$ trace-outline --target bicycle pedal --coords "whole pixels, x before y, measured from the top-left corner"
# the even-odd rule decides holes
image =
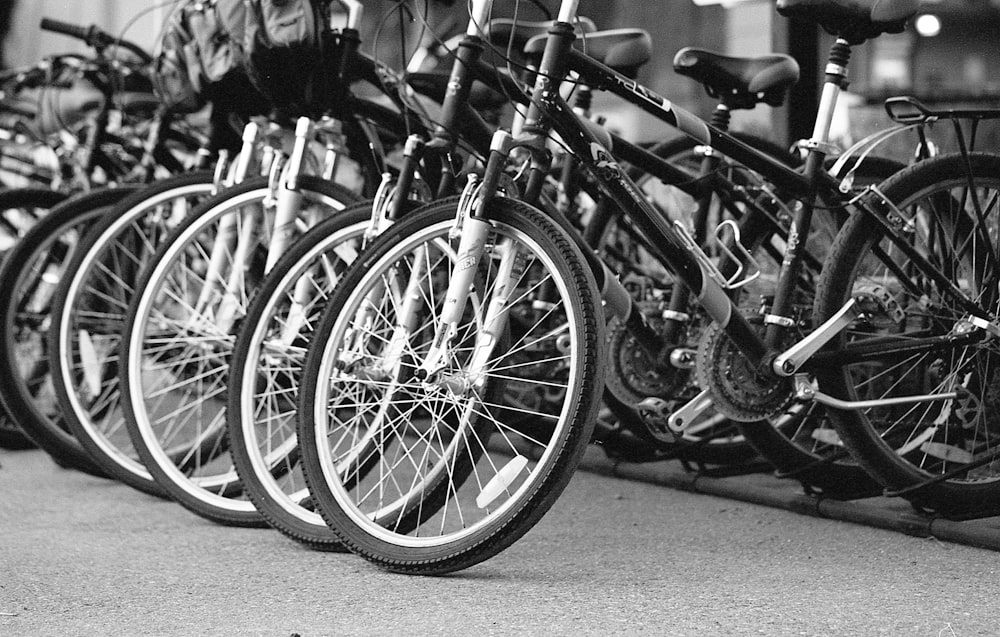
[[[651,435],[661,442],[672,443],[677,441],[677,436],[668,426],[668,420],[672,410],[672,403],[657,397],[647,397],[633,407]]]

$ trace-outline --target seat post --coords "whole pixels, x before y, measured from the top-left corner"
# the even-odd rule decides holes
[[[850,44],[842,38],[838,38],[832,46],[830,52],[825,70],[825,79],[812,136],[807,143],[807,148],[811,151],[815,150],[824,154],[829,154],[829,135],[834,113],[840,94],[848,86],[847,69],[851,53]]]

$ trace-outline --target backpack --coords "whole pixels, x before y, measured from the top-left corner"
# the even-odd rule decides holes
[[[232,72],[244,66],[242,45],[246,11],[245,0],[185,0],[173,11],[161,33],[154,51],[154,89],[159,99],[176,110],[184,112],[193,112],[203,107],[209,99],[212,86],[221,82]]]
[[[278,109],[299,112],[286,114],[292,116],[313,110],[316,92],[315,87],[317,71],[321,68],[324,51],[324,33],[329,29],[329,0],[245,0],[245,21],[242,48],[248,74],[255,85]]]

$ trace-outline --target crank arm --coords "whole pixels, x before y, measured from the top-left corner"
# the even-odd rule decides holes
[[[676,433],[683,433],[688,426],[695,421],[697,417],[711,407],[713,403],[711,395],[708,390],[703,390],[696,396],[682,407],[671,414],[667,420],[667,425],[670,430]]]
[[[793,376],[802,366],[806,361],[860,316],[856,300],[852,298],[835,314],[802,340],[776,357],[772,363],[772,368],[775,374],[784,377]]]

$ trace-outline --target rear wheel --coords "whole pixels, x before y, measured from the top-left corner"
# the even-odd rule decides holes
[[[997,238],[1000,233],[1000,157],[979,153],[968,156],[946,155],[920,162],[881,185],[882,197],[869,197],[873,207],[895,229],[891,232],[870,212],[856,214],[848,223],[833,248],[818,291],[816,306],[817,320],[832,316],[851,298],[860,299],[866,309],[842,334],[838,343],[844,354],[818,369],[819,389],[844,401],[875,401],[859,408],[831,411],[838,433],[862,464],[892,492],[905,496],[917,505],[955,518],[994,515],[1000,512],[1000,419],[1000,349],[997,345],[1000,286]]]

